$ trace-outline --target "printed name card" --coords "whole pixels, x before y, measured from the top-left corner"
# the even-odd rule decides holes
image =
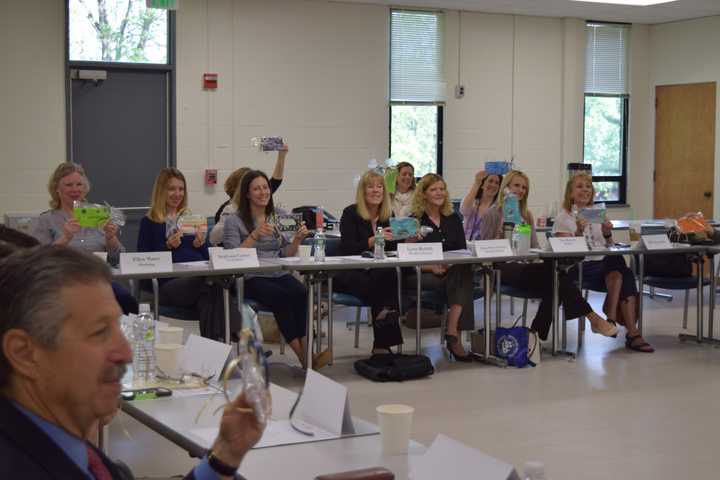
[[[250,248],[224,249],[220,247],[209,248],[210,266],[215,270],[230,269],[252,267],[258,267],[259,263],[256,248]]]
[[[643,246],[648,250],[655,250],[672,248],[672,245],[667,235],[663,234],[656,235],[644,235],[641,237]]]
[[[397,248],[398,256],[401,261],[420,261],[435,260],[442,261],[444,257],[443,256],[442,244],[438,242],[434,243],[398,243]]]
[[[107,252],[99,251],[95,251],[97,252],[92,252],[93,254],[94,255],[101,259],[103,262],[107,262],[108,253]]]
[[[149,273],[170,272],[173,270],[172,263],[172,256],[171,252],[136,252],[132,253],[120,253],[120,271],[124,274]]]
[[[584,237],[551,237],[549,241],[553,252],[559,253],[568,252],[566,253],[575,252],[585,252],[589,251]]]
[[[508,239],[499,239],[497,240],[478,240],[473,242],[475,256],[479,258],[487,258],[496,257],[513,256],[513,252],[510,243]]]

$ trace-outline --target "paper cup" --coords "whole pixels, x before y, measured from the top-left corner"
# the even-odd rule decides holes
[[[183,328],[179,327],[167,326],[158,326],[158,344],[183,344]]]
[[[398,455],[407,454],[412,426],[412,419],[414,408],[410,406],[399,404],[388,404],[381,405],[376,408],[381,435],[383,454],[388,455]]]
[[[178,344],[164,344],[160,343],[155,345],[155,348],[157,365],[162,372],[171,377],[178,377],[179,375],[180,355],[184,345]]]
[[[311,254],[311,250],[312,246],[310,245],[299,245],[298,248],[298,256],[302,259],[306,259],[310,258]]]

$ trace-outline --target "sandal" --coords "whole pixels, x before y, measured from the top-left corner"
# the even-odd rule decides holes
[[[591,324],[591,332],[599,334],[608,337],[616,338],[618,331],[618,327],[614,324],[606,320],[601,320],[603,321],[597,322],[597,325]]]
[[[644,340],[640,334],[634,336],[626,335],[626,348],[639,352],[646,353],[652,353],[656,350],[648,343]],[[635,342],[639,340],[639,343]]]

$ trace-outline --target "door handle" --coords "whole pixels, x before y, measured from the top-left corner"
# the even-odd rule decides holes
[[[706,198],[710,198],[712,197],[712,193],[711,191],[708,191],[704,192],[704,197]]]

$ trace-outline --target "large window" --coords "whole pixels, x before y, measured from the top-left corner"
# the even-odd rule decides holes
[[[390,155],[394,162],[406,161],[414,164],[416,177],[432,172],[442,173],[442,140],[443,108],[446,85],[444,78],[443,51],[444,17],[441,13],[424,11],[391,10],[390,78]]]
[[[627,178],[627,151],[629,98],[627,86],[627,76],[628,66],[627,57],[629,28],[625,25],[590,23],[587,26],[586,68],[584,122],[584,162],[592,165],[594,185],[597,193],[596,200],[611,204],[624,204],[626,200]]]
[[[146,0],[69,0],[68,7],[69,61],[76,61],[167,64],[168,60],[168,19],[167,10],[146,8]]]

